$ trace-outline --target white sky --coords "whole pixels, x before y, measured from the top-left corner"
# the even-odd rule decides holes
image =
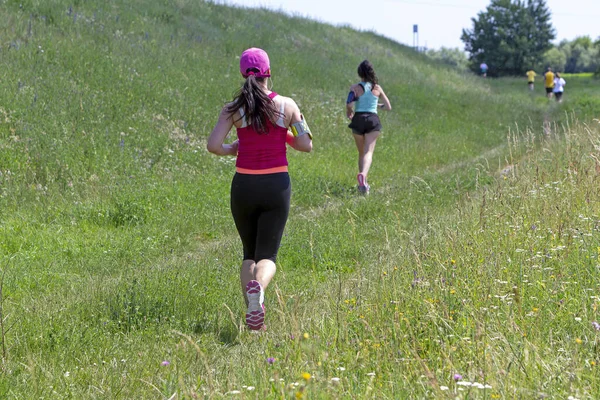
[[[371,30],[402,43],[413,46],[413,25],[417,23],[419,33],[418,44],[429,48],[456,47],[463,49],[463,44],[460,38],[463,28],[472,28],[471,18],[476,17],[479,11],[483,11],[490,4],[490,0],[213,0],[218,3],[250,7],[264,7],[289,14],[306,17],[335,25],[346,24],[362,30]],[[600,0],[547,0],[546,3],[552,14],[552,23],[556,31],[556,42],[565,39],[571,40],[579,36],[590,35],[594,40],[600,37]]]

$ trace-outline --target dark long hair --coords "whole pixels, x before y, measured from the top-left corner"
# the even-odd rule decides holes
[[[237,93],[234,99],[227,108],[227,112],[234,113],[241,109],[243,109],[247,123],[253,127],[256,132],[261,133],[267,133],[267,120],[274,124],[281,115],[274,102],[265,92],[262,85],[267,78],[258,78],[251,74],[247,77],[243,86]]]
[[[358,67],[358,76],[366,82],[370,82],[374,86],[378,84],[378,79],[375,72],[372,64],[368,60],[364,60]]]

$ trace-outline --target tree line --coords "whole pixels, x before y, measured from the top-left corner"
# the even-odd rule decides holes
[[[552,42],[557,35],[551,23],[551,14],[545,0],[492,0],[487,8],[472,19],[472,28],[463,30],[461,37],[466,50],[444,48],[427,51],[428,55],[445,63],[461,68],[466,68],[478,73],[481,62],[489,66],[488,76],[520,76],[530,68],[542,73],[549,66],[555,70],[568,73],[593,72],[600,76],[600,37],[595,41],[589,36],[578,37],[571,41],[564,40],[555,46]]]

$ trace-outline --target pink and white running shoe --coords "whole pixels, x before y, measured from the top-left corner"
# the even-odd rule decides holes
[[[246,314],[246,323],[249,329],[254,330],[259,330],[264,329],[265,310],[264,307],[264,292],[259,282],[255,280],[251,280],[246,286],[246,295],[248,302],[248,308]]]
[[[358,184],[358,189],[359,193],[364,194],[369,194],[370,188],[370,187],[366,182],[365,176],[361,173],[360,172],[357,176]]]

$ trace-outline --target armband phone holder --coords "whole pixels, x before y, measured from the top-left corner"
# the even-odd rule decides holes
[[[305,134],[307,134],[312,141],[313,137],[309,127],[304,119],[303,115],[301,115],[301,120],[290,125],[290,128],[292,132],[295,137],[301,136]]]

